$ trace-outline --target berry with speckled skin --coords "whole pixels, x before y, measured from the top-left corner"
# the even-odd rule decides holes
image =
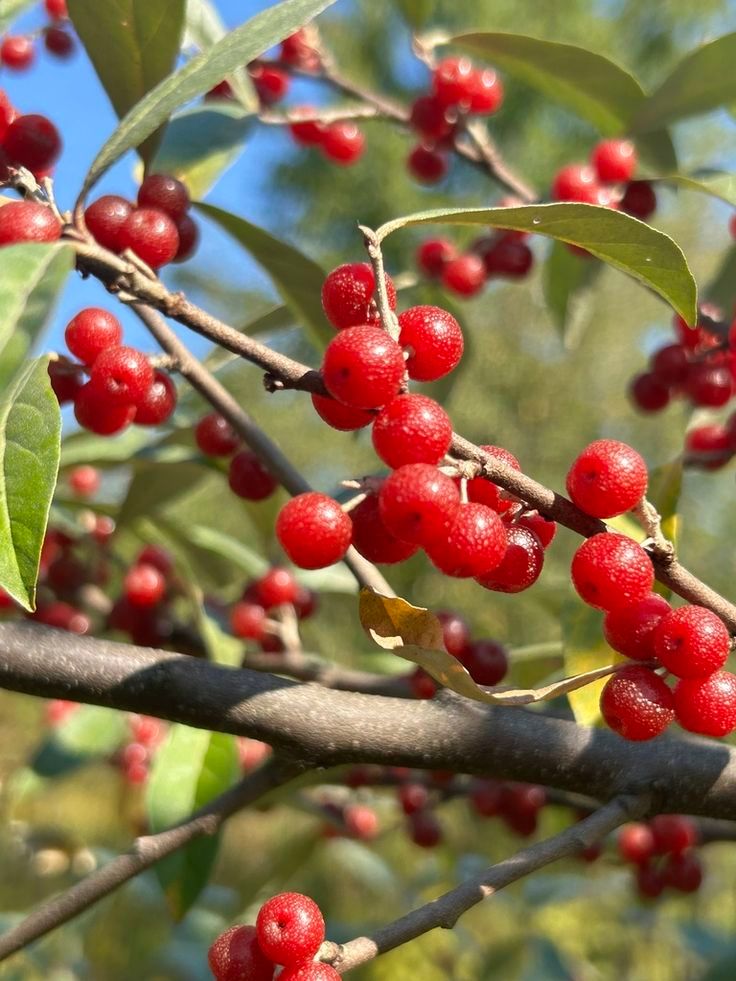
[[[107,347],[99,353],[95,360],[90,373],[90,383],[100,395],[110,403],[115,405],[126,404],[135,406],[145,398],[154,380],[154,370],[145,355],[136,349],[131,347],[117,345]]]
[[[149,207],[133,209],[120,230],[119,240],[123,248],[129,248],[152,269],[157,269],[173,260],[176,256],[179,249],[179,238],[175,222],[165,212]]]
[[[164,372],[156,369],[153,382],[147,393],[137,406],[135,421],[136,425],[149,426],[157,426],[168,420],[174,412],[177,402],[176,388],[170,376]]]
[[[468,499],[473,502],[485,504],[500,513],[506,512],[513,505],[513,500],[495,484],[483,477],[478,477],[469,480],[467,484]],[[479,448],[517,471],[521,470],[520,464],[514,455],[504,448],[492,445],[484,445]]]
[[[190,205],[189,194],[186,187],[182,182],[170,175],[164,174],[149,174],[142,182],[138,191],[137,200],[139,207],[151,208],[160,210],[176,221],[184,216]]]
[[[258,943],[256,928],[252,926],[233,926],[218,937],[209,949],[208,956],[209,966],[217,981],[241,981],[246,977],[250,981],[272,981],[275,968],[274,963],[265,956]]]
[[[46,170],[54,164],[61,153],[62,143],[58,130],[48,118],[39,114],[19,115],[9,126],[3,142],[3,149],[11,159],[35,173]]]
[[[105,348],[120,346],[123,334],[122,327],[118,319],[111,313],[101,308],[91,307],[82,310],[70,321],[65,329],[65,341],[70,352],[86,365],[92,365]]]
[[[61,236],[61,226],[51,209],[39,203],[28,201],[13,201],[0,208],[0,246],[24,242],[54,242]]]
[[[582,451],[573,463],[568,473],[566,484],[568,493],[575,504],[593,517],[608,518],[624,513],[634,507],[640,502],[646,491],[648,476],[645,462],[638,452],[626,444],[616,440],[602,439],[593,442]]]
[[[413,463],[438,464],[448,451],[452,436],[452,426],[448,415],[436,401],[426,396],[415,394],[404,394],[392,399],[379,413],[375,420],[372,431],[373,446],[379,457],[389,466],[394,468]]]
[[[675,718],[675,712],[673,694],[664,681],[647,667],[632,665],[619,671],[608,680],[601,694],[600,705],[602,715],[608,726],[624,738],[633,741],[644,741],[653,738],[662,733]]]
[[[544,549],[537,535],[531,529],[517,525],[512,525],[506,528],[507,546],[500,563],[488,573],[477,577],[477,581],[485,588],[496,592],[513,593],[521,592],[535,583],[541,572],[544,561]]]
[[[364,500],[349,512],[353,524],[352,543],[356,550],[365,558],[374,563],[381,564],[393,564],[406,560],[417,551],[418,545],[400,540],[388,530],[381,517],[377,494],[369,494]]]
[[[553,540],[556,534],[557,526],[556,522],[546,518],[537,511],[531,511],[523,514],[516,521],[516,525],[527,528],[537,536],[545,551]]]
[[[325,937],[325,925],[320,909],[312,899],[299,893],[282,893],[265,902],[257,914],[256,927],[259,945],[264,954],[276,963],[287,966],[310,960],[316,953]]]
[[[238,435],[224,417],[214,412],[206,415],[197,423],[194,433],[196,442],[201,452],[208,456],[228,456],[236,450],[240,442]]]
[[[686,678],[679,681],[674,690],[675,709],[678,723],[689,731],[715,737],[724,737],[736,729],[736,675],[726,671],[720,671],[705,677]]]
[[[433,381],[445,376],[456,367],[462,356],[464,344],[462,331],[457,321],[449,312],[434,306],[418,306],[407,309],[398,316],[400,330],[399,343],[409,354],[405,364],[410,378],[419,381]]]
[[[283,549],[295,565],[307,569],[323,568],[341,560],[351,543],[352,523],[349,517],[335,500],[319,492],[307,492],[293,498],[281,509],[276,522],[276,534]]]
[[[82,427],[99,435],[112,435],[125,429],[133,420],[136,413],[136,407],[127,403],[116,404],[112,402],[89,381],[80,387],[74,399],[74,412],[76,420]]]
[[[84,214],[85,223],[89,231],[97,242],[102,246],[116,253],[122,252],[124,246],[121,234],[122,228],[133,209],[133,205],[124,198],[117,195],[104,195],[89,205]]]
[[[644,661],[655,658],[655,632],[662,619],[671,611],[670,604],[661,596],[653,593],[636,602],[606,613],[603,624],[603,632],[607,643],[616,651],[632,659]]]
[[[330,394],[344,404],[355,408],[366,409],[377,408],[385,404],[397,394],[404,375],[404,362],[402,350],[386,331],[374,326],[356,326],[337,335],[330,343],[325,351],[322,369],[323,380]]]
[[[600,533],[586,540],[578,549],[573,559],[571,570],[573,585],[583,600],[590,605],[606,611],[643,599],[651,592],[654,581],[654,570],[649,556],[639,545],[627,536],[616,533]]]
[[[260,501],[270,496],[278,486],[278,482],[275,478],[265,467],[256,454],[249,450],[241,450],[231,459],[228,474],[228,482],[231,489],[236,495],[246,500],[255,501]]]
[[[179,245],[173,261],[177,263],[182,263],[191,257],[197,249],[199,242],[199,230],[195,222],[190,215],[186,214],[175,221],[179,241]]]
[[[375,280],[373,270],[369,263],[349,263],[337,267],[328,274],[323,284],[321,295],[323,309],[330,323],[338,329],[368,324],[376,324],[380,320],[373,300],[375,289]],[[386,285],[390,308],[394,310],[396,306],[396,291],[391,279],[387,274]]]
[[[460,507],[459,491],[454,481],[431,465],[425,464],[411,464],[399,468],[387,477],[381,487],[379,494],[380,515],[389,531],[401,540],[424,546],[428,546],[447,535]]]
[[[315,411],[329,426],[339,431],[353,431],[363,428],[372,422],[376,417],[374,413],[366,410],[354,408],[343,404],[335,399],[313,393],[311,397]]]
[[[654,634],[654,646],[656,655],[664,667],[680,678],[698,677],[711,674],[723,667],[728,657],[730,649],[730,634],[718,616],[708,609],[693,604],[668,612],[657,625]]]
[[[440,538],[427,547],[427,553],[434,566],[447,575],[459,578],[468,578],[488,573],[499,565],[506,551],[507,539],[506,529],[496,512],[484,505],[470,502],[461,506],[447,537]]]
[[[307,963],[294,965],[285,969],[279,976],[279,981],[341,981],[341,975],[329,964],[317,962],[309,962]]]

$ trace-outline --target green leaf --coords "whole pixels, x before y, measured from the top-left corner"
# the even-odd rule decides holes
[[[184,26],[185,0],[104,0],[68,0],[70,17],[117,115],[121,118],[149,92],[172,72],[178,55]],[[154,126],[140,143],[140,153],[145,163],[150,163],[160,138]]]
[[[48,321],[54,304],[73,265],[73,250],[67,245],[23,244],[3,247],[0,268],[0,391],[6,388]]]
[[[34,6],[38,0],[0,0],[0,34],[4,34],[8,28],[18,18],[27,10]]]
[[[197,204],[197,209],[214,221],[246,249],[269,275],[282,298],[305,328],[313,342],[321,349],[334,337],[334,330],[328,325],[321,304],[321,289],[325,276],[321,267],[294,247],[244,219],[211,205]]]
[[[725,254],[724,259],[716,275],[704,291],[706,298],[726,310],[730,310],[736,297],[736,245],[729,248]]]
[[[83,464],[88,464],[98,467],[110,467],[130,463],[132,457],[150,444],[150,432],[143,428],[130,428],[112,440],[109,436],[101,436],[85,430],[79,430],[64,437],[61,448],[60,469]]]
[[[580,304],[581,296],[591,284],[602,268],[601,264],[574,254],[562,243],[555,242],[549,252],[543,270],[543,288],[548,309],[560,333],[567,343],[571,333],[571,321]]]
[[[149,782],[146,800],[150,831],[155,834],[184,820],[193,812],[231,786],[238,774],[238,760],[235,740],[232,736],[198,730],[177,724],[172,726],[166,740],[157,753]],[[163,889],[173,916],[178,920],[182,919],[208,881],[217,853],[220,835],[197,839],[155,866],[156,874]]]
[[[215,6],[208,0],[188,0],[186,14],[184,46],[189,47],[193,46],[202,51],[206,51],[219,41],[228,33]],[[250,113],[256,112],[260,106],[255,88],[245,68],[241,66],[227,77],[239,102]]]
[[[576,600],[571,600],[562,607],[561,617],[564,657],[565,674],[574,675],[595,670],[607,665],[625,661],[605,643],[602,631],[602,614]],[[604,678],[567,694],[576,722],[583,725],[595,725],[601,720],[599,704],[600,694],[608,678]]]
[[[397,0],[397,6],[401,14],[410,27],[415,30],[422,29],[430,20],[435,9],[434,0]]]
[[[58,402],[51,388],[48,372],[48,361],[44,358],[28,363],[12,384],[0,394],[0,585],[26,610],[34,609],[40,554],[57,477],[60,449],[61,417]]]
[[[244,147],[246,136],[253,120],[238,105],[223,105],[196,107],[183,113],[171,121],[165,131],[163,139],[150,168],[152,172],[172,174],[184,182],[192,198],[202,198],[238,158]]]
[[[77,768],[93,759],[110,756],[125,740],[128,728],[124,714],[107,708],[83,705],[75,708],[61,723],[35,753],[30,765],[38,775],[46,777],[59,776]]]
[[[82,192],[83,197],[108,168],[128,150],[139,146],[182,105],[203,94],[240,66],[249,62],[302,26],[331,4],[335,0],[284,0],[261,12],[225,36],[209,49],[194,57],[180,69],[163,80],[131,109],[97,155],[85,180]]]
[[[643,133],[658,129],[681,119],[733,104],[736,100],[736,73],[733,68],[736,57],[736,32],[721,37],[690,52],[676,67],[655,92],[650,95],[640,106],[631,121],[631,130],[635,133]]]
[[[436,209],[396,219],[381,226],[376,232],[380,241],[400,228],[422,224],[483,224],[500,228],[524,230],[579,246],[643,283],[659,294],[690,323],[694,323],[696,315],[697,288],[686,259],[678,245],[665,234],[621,212],[588,204],[557,203],[544,205],[489,209]]]
[[[691,174],[673,174],[660,178],[662,183],[673,184],[685,189],[708,194],[736,207],[736,175],[716,170],[704,169],[696,171]]]
[[[257,553],[230,536],[216,529],[200,525],[196,525],[178,529],[181,535],[194,545],[215,553],[227,559],[248,576],[255,577],[263,575],[269,567],[268,561]]]
[[[120,528],[141,516],[154,514],[171,507],[178,498],[190,493],[201,482],[207,478],[210,472],[201,459],[168,463],[157,461],[138,461],[135,465],[135,473],[117,519],[117,523]]]

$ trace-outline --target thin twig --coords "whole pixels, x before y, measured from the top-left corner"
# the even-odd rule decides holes
[[[248,653],[243,661],[243,666],[258,671],[282,675],[302,682],[315,682],[323,687],[341,691],[349,691],[375,695],[382,695],[403,698],[414,698],[407,675],[383,675],[351,669],[285,651],[277,654],[255,653]]]

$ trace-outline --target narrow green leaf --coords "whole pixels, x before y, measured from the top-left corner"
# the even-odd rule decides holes
[[[6,388],[46,325],[65,280],[73,265],[73,251],[68,245],[23,244],[3,247],[0,268],[0,391]]]
[[[68,0],[70,17],[117,115],[121,118],[149,92],[172,72],[178,55],[184,26],[185,0],[104,0]],[[160,137],[154,127],[140,144],[140,153],[145,163],[150,163]]]
[[[0,34],[5,33],[15,20],[32,7],[36,5],[37,0],[0,0]]]
[[[704,291],[705,297],[725,310],[730,310],[736,298],[736,244],[727,250],[722,263],[716,275]]]
[[[544,205],[489,209],[440,209],[423,212],[396,219],[381,226],[376,233],[381,240],[401,228],[423,224],[482,224],[500,228],[524,230],[579,246],[636,279],[659,294],[690,323],[694,322],[696,314],[697,288],[686,259],[678,245],[665,234],[621,212],[588,204],[557,203]]]
[[[661,183],[672,184],[686,189],[708,194],[736,207],[736,174],[728,173],[714,170],[704,169],[688,174],[673,174],[661,178]]]
[[[45,358],[28,363],[12,384],[0,394],[0,585],[26,610],[34,609],[40,554],[57,477],[60,449],[61,417],[58,402],[51,388],[47,369],[48,363]]]
[[[180,529],[182,536],[194,545],[219,555],[231,562],[239,569],[250,577],[257,577],[263,575],[269,567],[268,561],[256,552],[230,536],[216,529],[200,525],[195,525]]]
[[[251,119],[239,105],[222,105],[197,107],[183,113],[171,121],[165,131],[162,142],[151,165],[152,172],[172,174],[184,182],[192,198],[202,198],[237,159],[244,147],[247,133],[251,125]]]
[[[171,507],[177,499],[192,492],[195,487],[208,477],[210,472],[201,459],[194,459],[170,463],[159,461],[138,461],[135,465],[135,471],[116,523],[121,527],[142,516],[156,514]]]
[[[113,439],[84,430],[79,430],[63,438],[61,449],[60,467],[65,468],[81,464],[88,464],[98,467],[110,467],[129,463],[134,455],[150,444],[150,433],[144,428],[131,428]]]
[[[228,788],[237,777],[238,765],[236,742],[233,736],[193,729],[177,724],[171,727],[168,737],[157,753],[148,786],[146,803],[151,832],[155,834],[186,819],[190,814]],[[155,866],[155,870],[173,915],[178,921],[184,916],[208,881],[217,854],[219,835],[197,839]]]
[[[298,29],[331,4],[335,0],[285,0],[261,12],[228,34],[210,48],[196,56],[180,69],[163,80],[131,109],[97,155],[85,180],[82,192],[83,196],[109,167],[128,150],[139,146],[180,107],[206,92],[225,77]]]
[[[244,219],[211,205],[197,204],[198,209],[218,224],[246,249],[268,274],[285,302],[292,310],[299,321],[307,330],[312,341],[321,349],[334,337],[334,330],[328,325],[321,304],[321,289],[325,274],[320,266],[297,249]]]
[[[550,250],[544,265],[543,274],[543,288],[548,309],[561,335],[566,342],[570,335],[570,327],[573,316],[580,303],[581,296],[591,284],[602,268],[601,264],[574,254],[562,243],[555,242]]]
[[[193,46],[202,51],[208,50],[226,35],[227,30],[215,6],[208,0],[188,0],[187,4],[184,43],[185,47]],[[250,113],[256,112],[259,105],[257,94],[245,67],[241,66],[227,77],[239,102]]]
[[[681,61],[655,92],[650,95],[640,106],[631,121],[631,130],[635,133],[644,133],[669,125],[678,120],[733,104],[736,100],[736,73],[733,68],[736,57],[736,32],[723,36],[692,51]]]

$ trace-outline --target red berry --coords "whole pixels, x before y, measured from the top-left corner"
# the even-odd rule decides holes
[[[295,121],[289,125],[290,132],[297,143],[303,146],[317,146],[321,144],[324,137],[325,125],[313,119],[306,119],[303,121]],[[305,105],[300,111],[306,116],[314,115],[315,110]]]
[[[256,581],[253,585],[253,595],[256,601],[267,610],[286,604],[295,604],[299,591],[299,585],[293,573],[287,569],[280,567],[273,567]]]
[[[60,404],[64,404],[74,400],[83,383],[81,373],[77,367],[66,362],[61,361],[51,361],[48,366],[48,370],[51,386]]]
[[[74,468],[69,475],[69,485],[74,494],[79,497],[89,497],[95,494],[99,488],[100,484],[100,475],[97,469],[88,465],[81,465]]]
[[[193,219],[190,215],[185,214],[175,222],[179,240],[179,246],[173,261],[179,263],[188,260],[198,247],[199,241],[199,231],[198,227]]]
[[[465,254],[453,259],[446,263],[442,271],[442,282],[445,287],[453,292],[463,296],[470,296],[476,294],[484,285],[486,278],[485,264],[481,258],[474,254]]]
[[[231,85],[226,79],[217,84],[206,93],[204,97],[206,101],[235,100],[235,95]]]
[[[614,650],[632,659],[644,661],[655,659],[655,630],[662,620],[671,610],[669,603],[661,596],[653,593],[634,603],[625,605],[606,613],[603,624],[603,630],[606,641]]]
[[[604,183],[612,183],[627,182],[632,179],[637,165],[637,155],[635,146],[632,141],[619,139],[608,139],[600,142],[595,146],[591,154],[591,162],[595,168],[599,180]]]
[[[154,370],[145,355],[136,349],[125,346],[114,346],[103,349],[96,358],[90,373],[90,385],[106,400],[112,405],[136,405],[145,398],[153,383],[154,377]]]
[[[488,573],[478,576],[477,580],[483,587],[497,592],[514,593],[522,591],[534,584],[540,575],[544,561],[544,549],[539,539],[533,531],[519,525],[510,525],[506,530],[507,545],[500,563]]]
[[[379,831],[379,823],[377,814],[372,808],[362,804],[352,804],[345,807],[343,814],[343,818],[346,834],[350,837],[365,841],[374,839]]]
[[[687,678],[678,681],[674,691],[674,698],[677,720],[683,728],[689,731],[719,738],[727,735],[736,729],[736,676],[726,671],[720,671],[707,677]]]
[[[619,209],[637,218],[644,221],[652,215],[656,209],[657,203],[655,191],[650,183],[646,181],[634,181],[629,183],[619,204]]]
[[[410,815],[408,822],[408,833],[411,840],[420,847],[430,849],[437,846],[442,841],[442,829],[433,811],[429,810],[423,810]]]
[[[91,382],[87,382],[79,390],[74,401],[74,411],[76,419],[84,428],[101,435],[112,435],[121,431],[132,422],[136,412],[136,407],[128,403],[114,403]]]
[[[179,247],[179,240],[176,224],[167,214],[157,209],[145,207],[146,208],[135,208],[124,222],[120,230],[120,242],[124,248],[129,248],[152,269],[156,269],[172,261],[177,254]]]
[[[266,630],[264,625],[266,617],[265,610],[260,605],[244,601],[240,601],[233,606],[230,613],[230,623],[233,634],[239,638],[260,640]]]
[[[234,452],[240,444],[238,435],[224,418],[217,413],[213,412],[205,416],[198,422],[194,432],[196,443],[201,452],[208,456],[227,456]]]
[[[688,466],[708,470],[716,470],[728,463],[736,451],[736,444],[731,429],[719,424],[705,424],[692,429],[686,434],[684,447],[685,451],[685,461]]]
[[[498,684],[506,675],[508,668],[508,658],[506,650],[503,646],[490,639],[481,639],[470,643],[462,659],[464,665],[477,685],[493,687]]]
[[[74,38],[70,32],[61,27],[51,25],[45,29],[43,33],[44,47],[51,55],[60,59],[67,59],[74,53],[75,47]]]
[[[273,66],[257,63],[249,65],[249,74],[262,104],[266,106],[272,105],[282,100],[286,95],[290,86],[290,76],[282,70]]]
[[[448,163],[445,155],[433,148],[418,145],[410,153],[407,159],[407,168],[414,178],[422,183],[429,184],[439,183],[446,175],[448,170]]]
[[[617,842],[619,854],[624,861],[639,865],[645,865],[654,855],[655,847],[654,836],[649,825],[644,823],[635,822],[623,826],[619,833]]]
[[[670,389],[665,385],[652,373],[641,373],[633,379],[629,389],[629,394],[636,407],[643,412],[656,412],[666,407],[670,400]]]
[[[732,379],[729,371],[725,366],[712,365],[707,362],[691,364],[685,386],[686,393],[695,405],[715,408],[725,405],[730,399],[732,392]]]
[[[332,498],[318,492],[307,492],[293,498],[281,509],[276,522],[276,535],[284,550],[294,564],[303,569],[323,568],[341,560],[351,543],[352,523],[349,517]]]
[[[616,533],[600,533],[584,541],[574,556],[571,569],[573,584],[583,600],[590,605],[607,611],[645,598],[651,591],[654,580],[653,566],[647,553],[635,542],[627,536]]]
[[[507,538],[506,529],[496,512],[482,504],[468,503],[461,506],[447,537],[438,539],[427,546],[427,553],[433,564],[447,575],[460,578],[469,578],[486,574],[499,565],[506,551]]]
[[[626,444],[615,440],[602,439],[593,442],[575,459],[568,473],[566,484],[568,493],[575,504],[590,515],[601,518],[607,518],[624,513],[637,505],[646,492],[648,476],[645,462],[638,452]]]
[[[65,341],[71,353],[86,365],[92,365],[100,353],[107,348],[120,346],[123,334],[121,324],[115,316],[102,308],[90,307],[81,311],[70,321],[65,330]]]
[[[233,456],[230,462],[228,474],[228,482],[231,489],[236,495],[244,499],[254,501],[260,501],[270,496],[278,486],[278,482],[253,452],[249,450],[241,450]]]
[[[42,204],[30,201],[13,201],[0,208],[0,246],[24,242],[54,242],[61,236],[61,225],[49,208]]]
[[[350,517],[353,525],[352,538],[353,545],[363,557],[376,564],[392,564],[406,560],[417,551],[418,546],[398,539],[386,527],[381,517],[378,496],[370,493],[363,501],[350,511]]]
[[[116,253],[122,252],[124,246],[121,236],[121,230],[126,220],[133,210],[132,204],[122,197],[115,195],[105,195],[94,202],[86,209],[84,217],[87,228],[97,242],[102,246]]]
[[[342,332],[333,339],[325,350],[322,371],[324,382],[331,395],[346,405],[356,408],[367,409],[381,407],[396,395],[404,375],[404,360],[401,348],[383,329],[370,326],[358,326]]]
[[[379,494],[380,515],[389,531],[403,541],[426,546],[447,536],[460,508],[460,497],[458,489],[453,480],[429,464],[413,464],[401,467],[388,476],[381,487]]]
[[[165,549],[159,546],[151,545],[146,545],[139,553],[136,560],[137,564],[144,564],[153,566],[161,572],[164,577],[168,577],[173,572],[174,566],[174,562],[170,553]]]
[[[494,817],[500,815],[502,794],[502,787],[496,780],[487,779],[474,782],[469,798],[470,802],[477,814],[483,817]]]
[[[373,299],[375,291],[375,280],[372,267],[367,263],[352,263],[340,265],[327,275],[323,284],[321,295],[323,309],[330,323],[338,329],[362,325],[379,323],[379,316]],[[386,275],[386,286],[390,308],[394,310],[396,306],[396,293],[394,285],[390,277]]]
[[[337,121],[327,125],[322,136],[321,148],[326,157],[341,166],[349,166],[356,162],[363,153],[365,142],[365,137],[357,125],[351,121]]]
[[[241,981],[245,977],[251,981],[272,981],[275,967],[271,960],[264,955],[258,943],[256,928],[251,926],[233,926],[218,937],[210,947],[208,953],[208,962],[216,981]]]
[[[296,964],[287,968],[279,974],[279,981],[341,981],[341,975],[329,964],[318,962],[307,962],[309,963]]]
[[[22,71],[30,67],[35,57],[35,53],[32,38],[24,36],[16,36],[6,35],[0,44],[0,63],[10,70],[17,71]]]
[[[323,941],[325,934],[325,925],[320,909],[314,901],[308,897],[297,893],[282,893],[265,902],[259,911],[256,922],[258,942],[264,954],[276,963],[289,966],[313,958]]]
[[[316,412],[328,425],[339,431],[354,431],[365,427],[376,418],[374,413],[361,409],[357,409],[343,404],[334,399],[312,393],[311,399]]]
[[[16,117],[16,112],[11,103],[6,93],[0,88],[0,143],[4,138],[10,125]]]
[[[132,567],[125,576],[123,585],[125,596],[129,603],[137,607],[149,607],[154,606],[162,600],[166,591],[166,581],[164,575],[153,565],[139,564]]]
[[[319,597],[315,592],[300,585],[293,603],[297,616],[300,620],[309,618],[317,611],[319,604]]]
[[[448,415],[436,401],[426,396],[415,394],[398,395],[386,404],[376,417],[372,431],[373,446],[380,458],[393,469],[411,463],[423,463],[438,464],[448,451],[452,436],[452,426]]]
[[[670,814],[662,814],[656,816],[651,820],[650,825],[654,843],[654,849],[657,854],[680,854],[698,843],[698,829],[692,819],[684,815]]]
[[[154,381],[143,399],[138,403],[135,420],[136,425],[156,426],[168,420],[174,412],[177,402],[176,388],[170,376],[164,372],[157,369],[154,373]]]
[[[64,19],[68,17],[67,0],[44,0],[45,9],[50,18],[57,19]]]
[[[46,170],[58,159],[63,145],[57,129],[49,119],[40,114],[30,114],[16,117],[9,127],[3,143],[3,149],[12,160],[34,172]]]
[[[308,27],[298,29],[295,33],[284,39],[281,45],[281,60],[287,63],[300,68],[305,71],[316,71],[320,64],[320,56],[318,46],[318,38],[315,32]]]
[[[501,107],[504,97],[504,89],[500,78],[493,69],[488,68],[474,71],[471,76],[470,113],[488,115],[496,112]]]
[[[483,251],[482,256],[488,277],[496,275],[515,279],[522,278],[527,275],[533,264],[533,253],[527,244],[517,240],[512,236],[504,235],[493,242],[490,248]]]
[[[157,209],[163,212],[176,221],[183,217],[190,206],[190,198],[187,188],[182,182],[170,175],[162,174],[152,174],[145,177],[138,190],[137,201],[139,207]]]
[[[556,175],[552,185],[551,195],[554,200],[593,203],[597,203],[597,197],[599,186],[593,168],[585,164],[569,164],[560,169]]]
[[[654,865],[641,865],[637,868],[636,875],[636,882],[639,895],[644,898],[655,899],[661,894],[665,886],[665,882],[663,874],[660,868]]]
[[[650,360],[652,374],[665,386],[670,387],[679,385],[685,382],[688,376],[690,364],[686,348],[681,344],[671,344],[658,349]]]
[[[31,617],[35,621],[51,627],[82,635],[87,634],[92,626],[88,616],[79,610],[67,603],[59,601],[54,601],[39,606]]]
[[[466,486],[469,500],[478,503],[483,503],[500,513],[506,512],[513,505],[513,499],[488,479],[483,477],[469,479]],[[520,473],[521,467],[516,457],[504,448],[491,445],[482,445],[480,449]]]
[[[400,338],[399,343],[408,353],[406,368],[411,378],[418,381],[432,381],[443,377],[456,367],[462,356],[464,344],[462,331],[456,319],[448,312],[438,307],[430,306],[418,306],[407,309],[399,315]]]
[[[600,702],[601,713],[608,726],[627,740],[640,741],[651,739],[662,733],[675,718],[673,694],[662,679],[649,669],[638,665],[632,665],[619,671],[608,680],[602,692]]]
[[[409,685],[412,693],[415,698],[423,700],[429,700],[433,698],[437,691],[438,685],[431,676],[421,668],[417,668],[409,677]]]
[[[556,522],[546,518],[537,511],[530,511],[523,514],[515,521],[516,525],[526,528],[534,533],[539,540],[545,551],[554,539],[557,528]]]
[[[463,57],[448,57],[439,62],[433,73],[432,85],[437,102],[445,106],[454,106],[462,104],[466,108],[470,107],[475,89],[478,84],[475,77],[476,72],[470,59]]]
[[[704,607],[692,605],[670,611],[661,619],[654,632],[654,644],[656,655],[666,669],[680,678],[692,678],[712,674],[725,664],[730,650],[730,636],[728,630],[717,615]]]
[[[417,265],[420,271],[430,278],[440,278],[446,264],[458,256],[457,247],[447,239],[430,239],[421,244],[417,249],[416,258]]]
[[[403,811],[407,816],[413,814],[426,808],[429,798],[429,791],[425,785],[418,783],[406,783],[399,787],[397,793],[399,803]]]
[[[448,116],[447,107],[435,98],[431,96],[421,96],[412,104],[410,115],[410,122],[413,129],[429,142],[433,143],[445,140],[451,136],[457,126]]]
[[[435,614],[443,627],[443,640],[446,651],[458,659],[463,660],[470,641],[470,628],[466,621],[456,613],[449,611],[439,611]]]
[[[690,852],[679,855],[674,855],[669,859],[662,872],[666,885],[679,891],[686,893],[696,892],[702,883],[703,875],[703,869],[700,861],[696,854]]]

